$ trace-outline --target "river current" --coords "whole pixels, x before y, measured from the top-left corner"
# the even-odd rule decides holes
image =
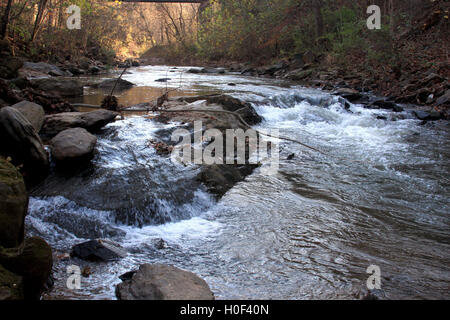
[[[92,167],[67,178],[53,173],[42,186],[33,191],[26,220],[29,235],[40,235],[59,252],[69,252],[72,245],[94,238],[108,238],[121,244],[129,253],[125,259],[109,263],[57,260],[55,264],[55,287],[46,299],[114,299],[114,286],[121,281],[118,277],[144,263],[167,263],[193,272],[205,279],[218,299],[355,299],[366,287],[367,269],[371,264],[381,268],[381,297],[389,299],[448,299],[450,284],[450,161],[450,125],[443,121],[421,125],[408,108],[402,113],[369,109],[351,103],[347,111],[343,99],[320,90],[310,89],[279,80],[247,77],[236,74],[190,74],[185,67],[147,67],[131,68],[123,78],[136,84],[135,88],[115,93],[123,105],[131,105],[155,99],[167,88],[172,96],[212,93],[226,93],[251,103],[264,120],[257,129],[279,129],[281,135],[301,141],[323,151],[324,155],[291,142],[280,140],[280,168],[276,175],[264,175],[259,169],[235,186],[217,203],[201,184],[192,184],[192,178],[200,171],[196,166],[179,167],[147,146],[149,139],[161,137],[173,124],[160,124],[141,114],[130,115],[107,126],[98,137],[97,151]],[[91,267],[92,275],[82,279],[82,289],[73,291],[66,288],[66,267],[68,263]],[[106,92],[86,87],[82,103],[98,104]],[[167,82],[155,82],[162,78],[172,78]]]

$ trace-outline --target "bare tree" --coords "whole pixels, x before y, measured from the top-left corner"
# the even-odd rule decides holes
[[[12,0],[8,0],[4,13],[1,20],[0,33],[0,38],[3,39],[6,37],[10,14],[12,2]]]
[[[47,3],[48,0],[40,0],[38,6],[38,10],[35,21],[34,26],[31,37],[31,41],[32,43],[35,39],[42,21],[43,19],[44,13]]]

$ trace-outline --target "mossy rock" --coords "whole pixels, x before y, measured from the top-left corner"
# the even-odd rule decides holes
[[[27,213],[28,205],[28,197],[23,177],[13,165],[0,157],[0,245],[7,248],[15,247],[22,243],[24,236],[24,220]]]
[[[42,291],[44,285],[51,273],[53,262],[51,247],[42,239],[38,237],[33,237],[25,240],[22,245],[16,248],[10,248],[6,249],[0,247],[0,263],[3,267],[12,272],[23,277],[23,290],[25,299],[38,299]]]

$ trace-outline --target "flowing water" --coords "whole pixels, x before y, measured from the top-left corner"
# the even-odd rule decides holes
[[[93,166],[68,177],[53,173],[42,186],[33,191],[27,219],[28,233],[43,236],[58,252],[69,252],[72,245],[93,238],[109,238],[128,249],[129,255],[120,261],[109,263],[58,260],[55,265],[55,288],[48,298],[114,299],[114,285],[120,282],[118,276],[144,263],[168,263],[193,272],[205,279],[218,299],[354,299],[366,286],[368,265],[378,265],[381,271],[382,297],[390,299],[423,298],[427,299],[450,298],[450,219],[449,182],[450,130],[448,122],[437,122],[421,126],[408,109],[402,113],[366,109],[359,105],[351,105],[350,110],[344,108],[342,99],[318,90],[307,89],[277,80],[246,77],[232,74],[208,75],[185,73],[186,68],[142,67],[132,69],[123,78],[137,84],[135,88],[117,93],[122,104],[131,105],[155,99],[163,90],[172,89],[171,96],[224,92],[252,103],[264,120],[257,128],[264,129],[277,128],[283,136],[299,140],[325,152],[326,156],[287,141],[280,141],[280,169],[276,175],[264,175],[258,170],[234,187],[218,202],[192,179],[200,171],[196,166],[179,167],[147,146],[149,138],[164,138],[173,126],[160,124],[147,117],[134,115],[109,125],[100,134]],[[94,273],[88,278],[82,278],[82,290],[72,291],[66,288],[66,264],[89,266]],[[87,88],[82,102],[98,104],[106,92]],[[161,78],[173,78],[166,83],[154,81]],[[161,249],[160,238],[166,242]]]

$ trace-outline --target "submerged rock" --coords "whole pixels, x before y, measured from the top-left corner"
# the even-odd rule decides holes
[[[172,79],[170,78],[163,78],[155,80],[155,82],[166,82]]]
[[[92,238],[106,238],[125,237],[126,232],[112,226],[108,223],[96,218],[84,215],[74,212],[67,212],[60,210],[56,210],[43,218],[43,221],[52,223],[68,231],[79,238],[91,239]]]
[[[221,197],[237,183],[244,180],[246,176],[250,175],[253,171],[253,170],[259,166],[255,164],[237,165],[227,165],[224,164],[220,165],[213,165],[205,166],[198,176],[197,175],[197,180],[204,184],[207,187],[208,191],[215,195],[218,199]]]
[[[52,138],[60,132],[67,129],[79,127],[87,130],[92,133],[100,129],[109,123],[114,121],[118,114],[119,113],[103,109],[85,113],[81,112],[68,112],[51,115],[46,116],[41,133],[45,138]]]
[[[109,79],[97,84],[93,85],[93,87],[104,88],[110,88],[112,89],[115,85],[116,87],[115,88],[119,90],[122,89],[127,89],[132,87],[136,84],[134,84],[126,80],[122,79],[116,80],[118,79]],[[116,84],[117,82],[117,86]]]
[[[51,140],[52,155],[54,160],[59,163],[67,163],[74,164],[86,161],[92,158],[95,146],[97,142],[97,138],[86,130],[82,128],[73,128],[62,131]]]
[[[43,107],[35,103],[28,101],[25,100],[13,105],[12,107],[20,111],[27,119],[33,126],[37,133],[40,131],[44,122],[45,113]]]
[[[12,164],[0,158],[0,246],[7,248],[18,246],[23,240],[24,234],[24,220],[27,213],[28,205],[28,197],[24,181],[22,176]]]
[[[22,113],[14,108],[9,107],[5,107],[0,110],[0,135],[2,138],[0,145],[0,154],[11,157],[14,165],[23,165],[26,176],[27,182],[34,182],[40,180],[47,175],[49,164],[48,157],[41,140],[31,123],[25,117]]]
[[[71,256],[80,258],[81,259],[95,262],[106,261],[111,261],[120,259],[126,256],[127,254],[126,250],[118,244],[108,240],[96,239],[76,245],[72,248]]]
[[[172,266],[160,264],[145,264],[140,266],[138,271],[129,273],[121,278],[126,280],[116,286],[116,295],[118,299],[123,300],[214,300],[214,295],[205,281],[193,273],[186,271],[180,269]]]

